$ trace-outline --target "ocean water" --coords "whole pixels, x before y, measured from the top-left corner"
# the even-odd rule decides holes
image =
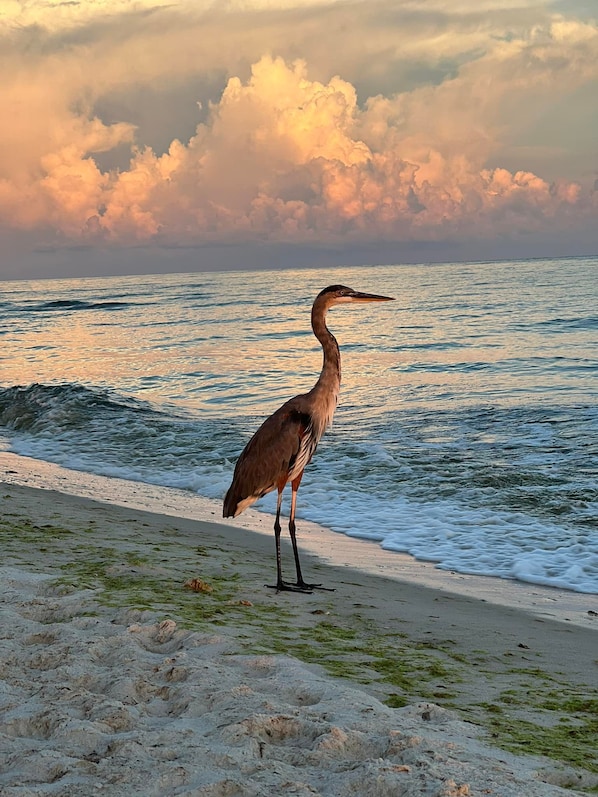
[[[299,494],[298,516],[454,571],[494,576],[598,594],[598,366],[598,258],[585,259],[190,274],[88,279],[0,282],[0,448],[79,470],[190,490],[211,498],[222,498],[230,482],[235,460],[257,425],[286,399],[313,386],[321,366],[321,350],[309,327],[311,301],[324,286],[335,283],[397,297],[392,303],[338,307],[329,312],[328,323],[341,345],[344,384],[335,420],[305,474]],[[273,513],[273,494],[255,506]]]

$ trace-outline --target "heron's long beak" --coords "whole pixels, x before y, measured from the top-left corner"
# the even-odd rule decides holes
[[[378,302],[394,300],[394,297],[389,297],[355,291],[348,297],[350,301],[361,302]]]

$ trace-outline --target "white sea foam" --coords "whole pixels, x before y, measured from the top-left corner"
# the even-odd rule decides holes
[[[378,498],[375,476],[369,484],[350,485],[348,489],[340,489],[336,474],[315,466],[305,477],[300,494],[298,516],[352,537],[378,542],[386,550],[407,553],[422,561],[434,562],[438,568],[472,574],[508,578],[587,593],[598,593],[598,539],[519,512],[509,512],[491,507],[477,508],[446,500],[415,501],[404,498]],[[158,470],[149,464],[145,467],[99,463],[83,452],[78,453],[53,450],[50,441],[29,440],[14,448],[18,454],[53,461],[70,469],[93,472],[105,476],[192,491],[213,499],[222,498],[231,477],[233,462],[215,463],[208,468]],[[273,515],[275,511],[275,495],[271,494],[258,503],[257,508]]]
[[[467,575],[439,569],[432,564],[401,553],[389,551],[370,541],[333,532],[322,526],[303,519],[299,531],[301,549],[337,566],[349,568],[454,593],[521,610],[539,617],[569,622],[586,627],[594,627],[593,616],[587,612],[592,605],[586,595],[566,589],[551,588],[481,576]],[[272,516],[252,508],[234,520],[221,519],[222,501],[205,498],[190,491],[161,487],[142,482],[129,481],[70,470],[42,461],[0,452],[0,473],[4,482],[60,492],[161,514],[234,525],[272,537]]]
[[[356,495],[341,491],[330,484],[312,494],[308,489],[302,497],[301,515],[308,519],[353,537],[379,542],[384,549],[409,554],[420,560],[432,562],[438,567],[463,573],[509,578],[588,593],[598,593],[598,540],[584,539],[583,544],[561,527],[533,519],[521,513],[468,508],[451,501],[433,501],[418,503],[404,499],[381,502],[374,496]],[[551,546],[546,548],[546,539],[551,539]]]

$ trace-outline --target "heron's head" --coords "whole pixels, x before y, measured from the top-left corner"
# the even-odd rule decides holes
[[[356,291],[346,286],[340,285],[333,285],[322,290],[316,299],[324,302],[327,308],[340,304],[348,303],[367,302],[379,302],[392,300],[395,298],[385,296],[372,294]]]

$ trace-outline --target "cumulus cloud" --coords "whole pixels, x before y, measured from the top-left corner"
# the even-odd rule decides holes
[[[122,0],[101,20],[93,15],[95,4],[59,5],[69,24],[47,24],[42,35],[26,27],[5,33],[4,73],[12,76],[0,86],[0,109],[7,122],[0,131],[0,217],[4,226],[19,229],[56,231],[64,240],[103,241],[126,244],[142,241],[189,243],[232,240],[313,241],[437,240],[510,236],[560,227],[567,231],[597,221],[596,193],[565,174],[550,180],[528,168],[506,169],[500,162],[501,152],[513,143],[522,127],[556,98],[598,82],[598,27],[591,21],[554,16],[532,26],[527,21],[532,4],[520,3],[508,19],[522,22],[516,36],[506,23],[490,32],[480,27],[482,9],[497,19],[506,13],[504,4],[450,6],[460,20],[460,37],[447,35],[458,26],[441,3],[416,6],[403,7],[395,14],[421,33],[415,42],[395,37],[391,50],[381,51],[362,83],[353,62],[347,73],[330,69],[335,53],[310,49],[310,58],[292,58],[286,43],[282,56],[262,55],[268,26],[276,42],[290,19],[296,22],[295,48],[306,46],[311,20],[338,20],[339,4],[313,4],[309,12],[285,2],[267,11],[257,3],[242,10],[256,21],[244,50],[230,46],[241,41],[231,17],[232,33],[218,42],[212,34],[222,22],[222,12],[206,3],[184,24],[180,9],[154,7],[132,33],[122,12],[133,7]],[[122,98],[150,85],[155,93],[181,83],[201,122],[187,135],[174,136],[165,152],[146,145],[141,129],[126,116]],[[371,3],[367,11],[344,5],[344,14],[366,14],[366,32],[392,18],[393,3]],[[190,93],[211,71],[224,76],[223,88],[211,98]],[[117,169],[104,166],[102,153],[130,152]],[[374,84],[376,63],[382,90],[363,97],[363,85]],[[407,79],[400,66],[411,59],[422,75]],[[39,45],[26,51],[14,43],[28,36]],[[451,62],[430,79],[431,68],[442,57]],[[108,100],[120,91],[122,115]],[[100,107],[112,107],[113,119],[100,114]],[[397,90],[387,90],[394,73]],[[87,13],[84,27],[76,14]]]

